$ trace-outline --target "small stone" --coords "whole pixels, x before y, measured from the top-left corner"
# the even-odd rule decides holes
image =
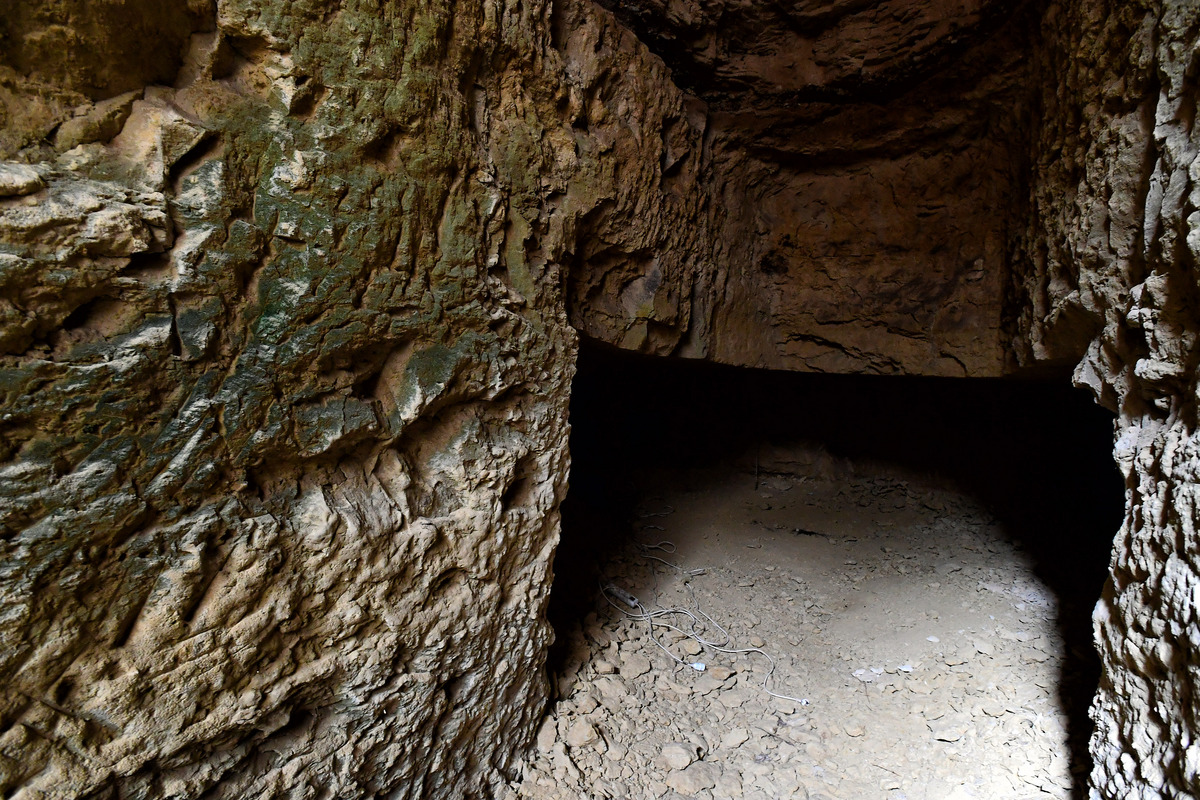
[[[741,775],[733,771],[724,771],[717,780],[714,790],[718,797],[742,797],[743,791]]]
[[[962,725],[955,720],[942,719],[927,723],[935,739],[939,741],[950,742],[956,742],[960,740],[964,733],[964,729]]]
[[[649,779],[645,783],[646,796],[650,797],[663,798],[663,800],[673,800],[673,798],[667,796],[668,788],[665,783],[654,779]]]
[[[564,776],[569,776],[573,781],[578,781],[582,778],[582,774],[567,753],[564,745],[561,742],[556,744],[553,752],[552,759],[556,777],[561,781]]]
[[[566,743],[573,748],[579,748],[594,744],[599,740],[599,735],[592,723],[584,719],[578,719],[570,727],[566,736]]]
[[[538,731],[536,739],[537,750],[542,753],[549,753],[552,749],[557,737],[555,720],[551,717],[546,717],[543,721]]]
[[[693,745],[677,742],[671,742],[664,746],[660,752],[658,761],[664,768],[677,771],[685,769],[695,761],[698,755]]]
[[[594,666],[597,674],[604,675],[608,675],[612,674],[616,671],[616,667],[611,662],[601,659],[594,661]]]
[[[622,661],[620,669],[621,674],[628,678],[636,678],[649,672],[651,668],[650,661],[643,655],[636,653],[622,654]]]
[[[977,706],[978,711],[990,717],[1002,717],[1006,712],[1006,706],[993,700],[986,700]]]
[[[712,677],[720,681],[724,681],[736,674],[735,671],[728,667],[722,666],[715,666],[708,669],[708,674]]]
[[[963,664],[968,663],[968,653],[962,650],[955,650],[944,655],[943,662],[948,666],[957,666]]]
[[[600,692],[602,698],[617,700],[628,696],[629,692],[628,686],[618,677],[605,676],[597,679],[594,683],[595,688]]]
[[[740,708],[746,702],[747,698],[746,694],[741,688],[728,691],[722,692],[716,696],[722,705],[731,710]]]
[[[666,778],[666,782],[669,787],[686,796],[693,796],[704,790],[714,788],[721,775],[719,768],[713,764],[702,762],[696,762],[681,771],[674,772]]]
[[[702,647],[698,642],[693,639],[688,639],[683,642],[682,647],[683,652],[690,656],[694,656],[699,655],[702,651]]]
[[[845,731],[848,736],[857,738],[863,736],[866,730],[860,724],[852,724],[845,727]]]
[[[750,736],[748,731],[743,728],[734,728],[726,733],[722,738],[721,743],[721,747],[732,749],[740,746],[749,740]]]
[[[931,636],[926,637],[926,640],[933,643],[937,643],[941,641],[940,640],[939,637],[931,635]]]
[[[31,194],[45,188],[45,183],[36,170],[26,165],[13,162],[0,163],[0,197],[21,196]]]
[[[772,697],[772,704],[777,711],[784,714],[791,714],[795,713],[797,707],[796,702],[790,699],[781,697]]]
[[[749,636],[749,643],[752,647],[759,648],[763,647],[765,645],[765,641],[761,638],[757,636]]]

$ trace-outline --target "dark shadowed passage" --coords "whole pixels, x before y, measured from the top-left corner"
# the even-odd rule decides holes
[[[1112,416],[1062,377],[1055,381],[979,380],[779,373],[668,359],[653,359],[587,346],[581,352],[571,407],[573,465],[550,611],[560,636],[550,663],[560,698],[571,697],[579,673],[578,630],[594,623],[600,587],[632,548],[653,538],[645,513],[661,504],[665,486],[700,497],[715,496],[725,475],[754,491],[753,523],[768,532],[768,516],[815,484],[794,472],[783,477],[779,453],[793,447],[820,457],[806,462],[847,506],[826,508],[829,531],[858,516],[868,504],[851,484],[879,485],[868,493],[898,519],[923,499],[943,491],[970,499],[999,542],[988,546],[992,559],[1014,553],[1050,595],[1048,617],[1061,642],[1050,692],[1062,707],[1072,785],[1060,796],[1081,796],[1087,768],[1088,703],[1096,688],[1099,666],[1091,642],[1090,614],[1103,586],[1113,537],[1121,522],[1123,485],[1111,457]],[[985,573],[962,569],[944,555],[925,575],[914,565],[911,585],[978,584],[981,597],[996,586]],[[940,502],[927,500],[920,510],[934,523],[957,524]],[[955,659],[940,657],[969,679],[973,662]],[[808,546],[816,537],[793,535],[777,546]],[[925,601],[899,592],[889,604]],[[772,493],[772,488],[790,480],[793,494]],[[846,558],[846,572],[861,568],[860,559]],[[869,542],[855,527],[854,548]],[[827,630],[837,624],[837,610],[822,624]],[[791,533],[820,533],[789,526]],[[905,796],[897,787],[886,798]],[[992,648],[973,639],[982,653]]]

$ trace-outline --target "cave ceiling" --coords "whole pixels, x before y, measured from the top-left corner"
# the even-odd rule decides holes
[[[833,160],[850,151],[866,156],[926,146],[955,137],[993,135],[1006,126],[1022,98],[1028,43],[1042,3],[1013,0],[938,0],[934,2],[850,0],[827,2],[741,2],[737,0],[602,0],[669,68],[678,86],[705,101],[717,129],[760,156],[789,163],[823,155]]]

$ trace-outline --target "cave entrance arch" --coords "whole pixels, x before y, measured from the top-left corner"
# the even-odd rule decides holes
[[[571,408],[573,465],[550,607],[558,638],[549,667],[559,700],[550,718],[580,719],[579,692],[595,694],[596,669],[661,694],[657,674],[676,692],[688,677],[663,653],[650,647],[651,673],[623,677],[624,630],[603,628],[615,614],[599,588],[637,559],[638,545],[680,535],[684,509],[671,520],[646,517],[657,510],[740,491],[727,518],[710,520],[704,536],[725,537],[734,559],[713,563],[713,550],[701,551],[723,592],[742,596],[723,625],[780,656],[813,648],[837,651],[827,672],[808,672],[790,684],[780,670],[776,689],[802,691],[813,704],[808,709],[761,706],[779,720],[806,719],[817,746],[795,749],[788,768],[815,769],[827,780],[833,772],[863,766],[858,720],[871,703],[847,710],[832,687],[860,680],[864,699],[887,681],[880,695],[908,692],[916,674],[923,682],[906,702],[923,724],[927,752],[966,753],[975,727],[1060,721],[1065,729],[1052,763],[1069,771],[1070,786],[1055,785],[1034,768],[1012,778],[1064,797],[1082,796],[1088,771],[1089,705],[1100,671],[1091,640],[1090,614],[1105,581],[1111,543],[1122,516],[1121,481],[1111,459],[1112,416],[1064,379],[1035,381],[827,375],[773,372],[639,356],[585,343],[581,351]],[[912,643],[889,664],[876,647],[874,664],[859,643],[837,639],[856,633],[888,647],[883,634],[844,621],[873,609],[888,616]],[[894,765],[877,769],[881,797],[913,797],[912,778]],[[739,556],[778,547],[771,566],[755,567]],[[920,541],[888,538],[908,525],[931,537],[923,554]],[[742,685],[756,687],[763,665],[741,661]],[[830,551],[818,570],[795,551],[820,546]],[[959,544],[985,557],[977,563],[952,551]],[[618,749],[625,734],[596,727]],[[787,522],[790,506],[817,523]],[[723,664],[724,655],[705,651],[695,658]],[[781,632],[804,616],[810,621],[793,635]],[[717,744],[709,743],[713,758],[735,758]],[[870,578],[888,570],[889,580],[870,589]],[[715,725],[737,730],[736,713]],[[1042,635],[1041,651],[1019,650]],[[845,590],[820,593],[820,579]],[[947,785],[971,775],[948,770]],[[1024,673],[1045,685],[1023,689]],[[779,579],[791,563],[792,585]],[[654,586],[672,577],[661,567]],[[892,599],[880,593],[882,586],[896,587]],[[767,749],[746,757],[769,758]],[[829,719],[852,719],[840,727]]]

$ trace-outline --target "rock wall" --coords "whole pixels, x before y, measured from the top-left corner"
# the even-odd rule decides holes
[[[1086,2],[1053,6],[1045,20],[1041,69],[1046,90],[1034,157],[1032,223],[1018,273],[1014,350],[1025,363],[1080,360],[1074,378],[1118,414],[1114,454],[1126,480],[1126,517],[1114,545],[1110,580],[1093,618],[1104,671],[1091,713],[1097,725],[1091,744],[1095,798],[1192,798],[1200,796],[1200,619],[1200,535],[1196,531],[1200,445],[1197,424],[1200,221],[1200,138],[1195,127],[1200,6],[1194,2]]]
[[[180,52],[147,53],[135,70],[103,47],[139,9],[25,2],[8,12],[4,33],[13,43],[0,87],[11,118],[0,151],[0,451],[0,792],[12,797],[490,797],[513,771],[547,699],[542,667],[551,634],[543,618],[568,468],[566,411],[578,328],[632,349],[705,354],[729,269],[695,258],[736,215],[714,199],[739,188],[717,178],[705,157],[707,116],[633,34],[592,3],[416,2],[195,3],[157,6],[148,23],[179,34]]]
[[[675,352],[728,363],[810,371],[998,376],[1014,368],[1002,330],[1011,238],[1024,227],[1025,164],[1033,99],[1025,51],[1038,19],[1038,4],[998,2],[912,3],[898,1],[775,4],[652,2],[608,4],[670,68],[672,78],[695,96],[689,106],[705,111],[703,147],[698,152],[704,177],[700,194],[707,204],[679,209],[689,232],[675,236],[668,258],[686,258],[698,273],[690,329]],[[586,335],[623,345],[610,311],[598,320],[594,301],[572,297],[572,319]],[[635,258],[616,268],[589,253],[570,267],[592,286],[603,286],[605,273],[639,272]],[[679,163],[672,143],[664,176]]]
[[[547,687],[541,669],[551,634],[543,616],[568,462],[566,408],[575,352],[555,265],[530,250],[528,231],[545,223],[541,180],[555,171],[525,88],[513,77],[542,46],[545,8],[469,2],[222,2],[196,17],[184,6],[167,27],[185,31],[175,71],[126,74],[119,54],[113,69],[125,78],[169,83],[130,87],[128,79],[81,88],[53,68],[53,56],[106,53],[107,6],[71,6],[71,29],[25,2],[8,20],[23,80],[7,84],[11,106],[38,107],[49,121],[11,132],[0,173],[0,722],[0,795],[15,797],[483,797],[508,777],[542,710]]]
[[[805,370],[979,376],[1081,363],[1075,376],[1120,416],[1116,455],[1127,475],[1128,509],[1096,626],[1107,669],[1095,707],[1098,797],[1193,797],[1200,767],[1197,720],[1196,360],[1195,44],[1200,11],[1194,2],[953,3],[837,2],[789,10],[721,3],[614,5],[621,18],[585,0],[345,0],[104,3],[16,1],[4,12],[0,93],[0,521],[0,793],[13,797],[489,797],[509,778],[544,704],[545,602],[568,468],[566,411],[577,334],[642,352]],[[155,40],[143,51],[104,43]]]

